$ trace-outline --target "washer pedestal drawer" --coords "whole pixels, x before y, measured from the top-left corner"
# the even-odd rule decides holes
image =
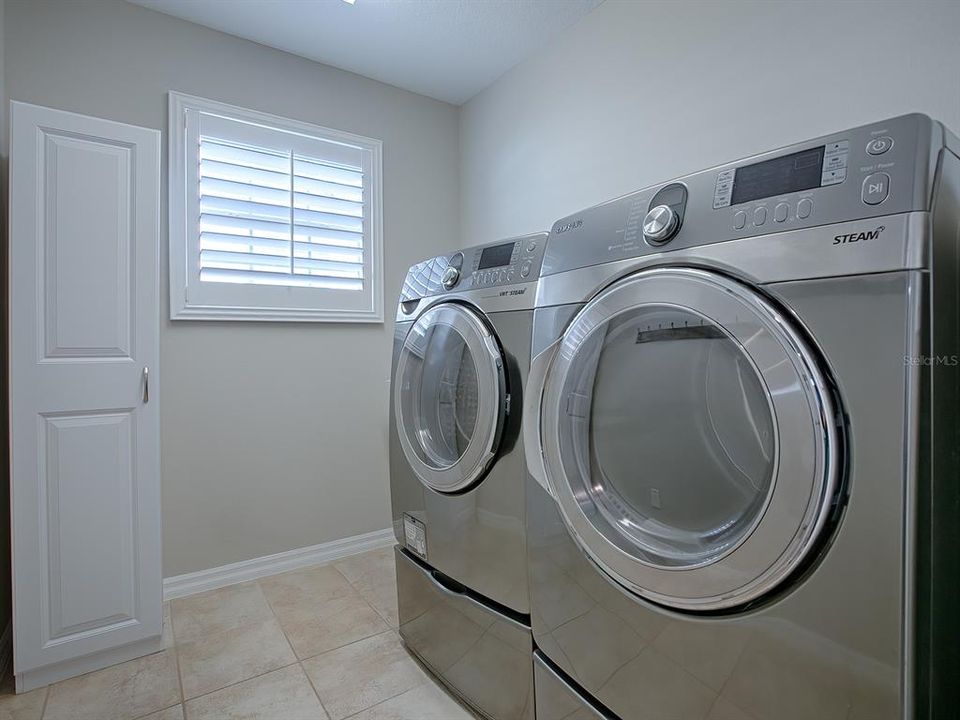
[[[478,712],[493,720],[533,720],[533,703],[532,635],[529,626],[500,612],[474,593],[425,565],[397,546],[396,557],[400,634],[409,649],[450,689]]]
[[[534,653],[534,670],[536,693],[536,720],[612,720],[613,716],[601,712],[582,696],[581,692],[572,686],[551,667],[546,663],[539,650]]]

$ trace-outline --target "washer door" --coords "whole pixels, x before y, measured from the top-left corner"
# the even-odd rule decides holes
[[[441,303],[425,311],[411,327],[398,358],[395,379],[395,408],[399,439],[405,455],[415,473],[429,488],[450,494],[467,488],[483,476],[496,453],[503,427],[506,394],[503,357],[494,337],[478,314],[461,304]]]
[[[584,307],[559,342],[545,380],[541,408],[541,438],[547,478],[565,520],[586,553],[618,582],[657,603],[683,610],[706,611],[738,607],[772,590],[802,562],[828,519],[838,488],[838,443],[830,394],[809,347],[780,312],[755,291],[723,276],[695,269],[656,269],[638,273],[611,286]]]

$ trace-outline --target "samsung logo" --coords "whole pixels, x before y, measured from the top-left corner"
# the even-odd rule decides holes
[[[834,236],[833,245],[841,244],[854,243],[858,242],[878,239],[881,233],[885,230],[885,226],[879,226],[871,231],[844,234]]]
[[[561,225],[556,229],[555,234],[561,234],[570,230],[577,229],[581,227],[583,223],[582,219],[578,219]]]

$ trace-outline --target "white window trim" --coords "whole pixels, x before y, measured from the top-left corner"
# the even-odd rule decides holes
[[[168,183],[170,318],[174,320],[209,320],[380,323],[384,322],[382,220],[382,141],[358,135],[176,92],[170,92],[168,112]],[[199,275],[192,279],[192,261],[187,252],[188,242],[186,182],[187,152],[187,112],[193,110],[214,114],[305,135],[351,144],[371,152],[370,187],[363,190],[370,193],[369,241],[372,270],[370,279],[372,291],[371,307],[360,310],[345,310],[293,307],[220,306],[191,303],[188,298],[189,282],[199,282]]]

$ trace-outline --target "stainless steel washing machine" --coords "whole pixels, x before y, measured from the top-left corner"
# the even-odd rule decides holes
[[[524,429],[528,460],[528,543],[538,720],[580,717],[637,719],[874,720],[957,717],[959,565],[958,561],[960,346],[959,339],[960,143],[939,124],[922,115],[907,115],[830,135],[665,183],[567,217],[552,227],[538,288]]]
[[[393,359],[390,436],[390,474],[394,522],[398,544],[396,552],[401,635],[409,648],[445,683],[484,716],[501,720],[533,717],[532,655],[526,563],[524,482],[526,475],[520,420],[523,388],[528,370],[534,296],[546,239],[544,232],[450,253],[413,266],[406,277],[398,307]]]

